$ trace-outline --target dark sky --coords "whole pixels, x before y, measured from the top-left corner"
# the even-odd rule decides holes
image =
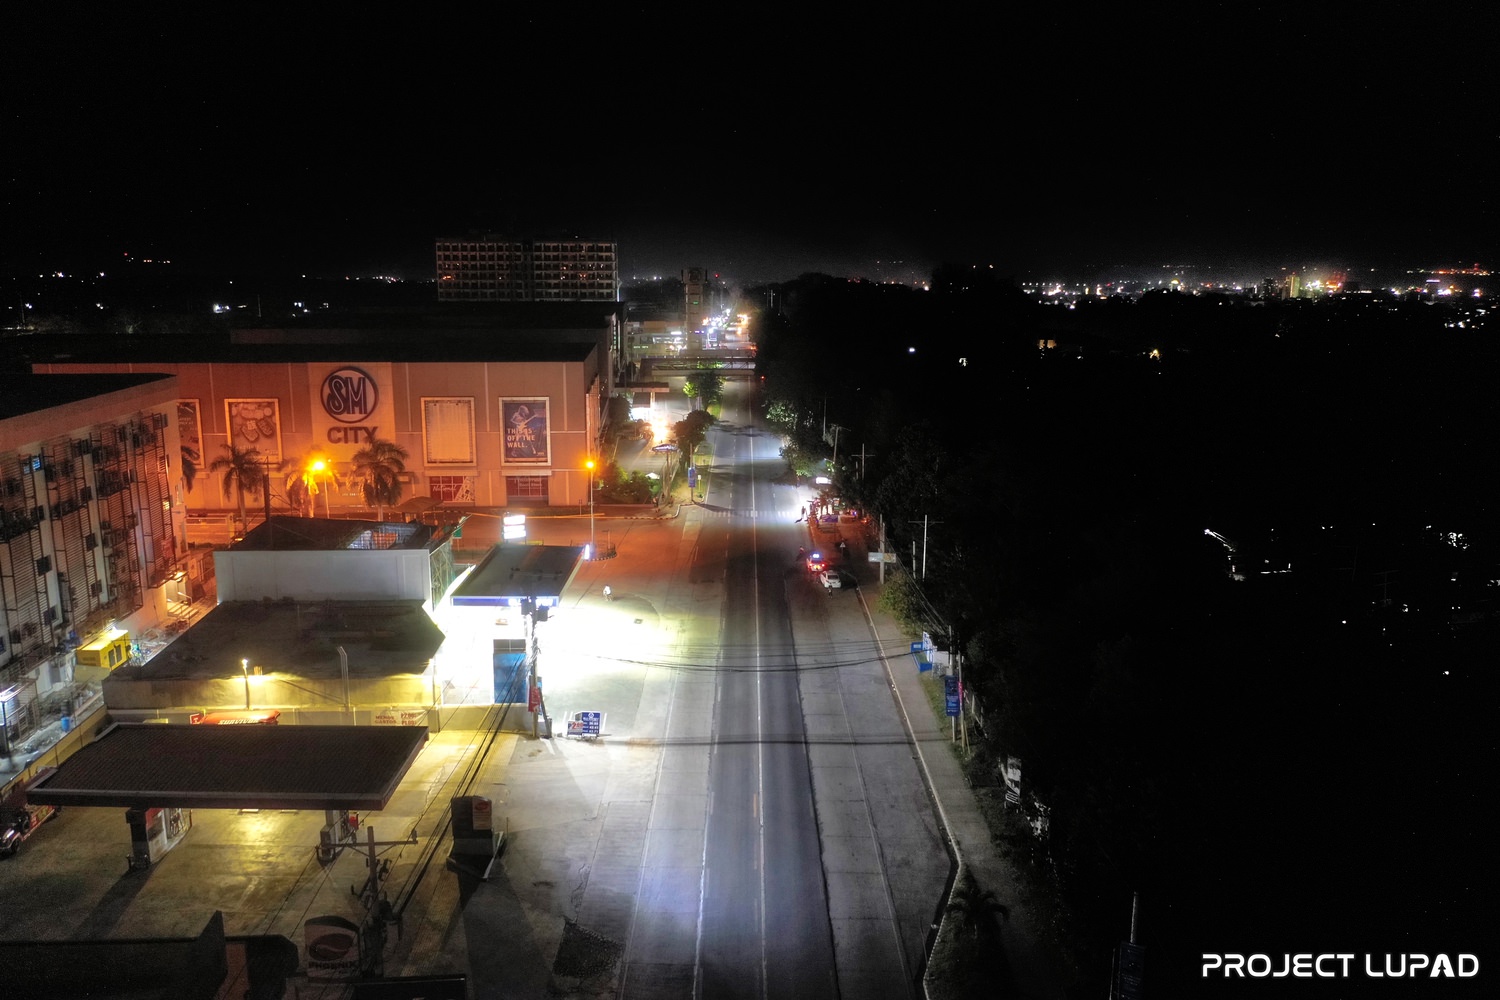
[[[122,14],[120,6],[10,9],[0,17],[6,44],[3,267],[21,272],[113,266],[125,254],[168,258],[184,269],[431,276],[433,237],[476,230],[618,239],[625,277],[702,264],[738,281],[787,279],[807,270],[886,276],[926,273],[939,259],[993,263],[1011,273],[1168,263],[1359,267],[1494,262],[1498,232],[1494,166],[1500,159],[1497,77],[1488,53],[1497,18],[1478,5],[1413,20],[1349,23],[1352,11],[1196,5],[1178,10],[1037,14],[1010,7],[985,15],[921,8],[878,23],[872,10],[754,16],[693,8],[627,7],[603,16],[581,7],[515,18],[461,7],[404,9],[399,19],[368,5],[276,18],[182,4]]]

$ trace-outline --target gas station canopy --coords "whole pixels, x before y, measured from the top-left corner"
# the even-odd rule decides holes
[[[119,806],[130,808],[320,809],[374,811],[385,807],[428,738],[426,726],[351,726],[174,725],[146,724],[115,724],[28,789],[27,801],[58,806]]]
[[[556,606],[562,592],[572,581],[583,561],[584,549],[578,546],[501,544],[495,546],[452,592],[451,603],[456,607],[476,607],[518,605],[524,600],[535,600],[539,606]]]

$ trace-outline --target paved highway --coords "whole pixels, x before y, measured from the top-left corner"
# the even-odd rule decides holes
[[[768,481],[784,468],[775,435],[756,434],[746,393],[731,392],[724,425],[713,432],[715,470],[708,510],[728,510],[732,517],[712,521],[700,537],[700,550],[722,554],[725,578],[709,777],[709,799],[700,957],[701,995],[712,997],[825,997],[837,994],[834,960],[788,598],[807,570],[793,565],[799,531],[790,515],[801,503],[789,488],[775,488]]]

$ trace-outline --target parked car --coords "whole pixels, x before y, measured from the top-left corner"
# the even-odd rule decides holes
[[[825,570],[820,575],[820,580],[825,589],[831,592],[832,589],[843,589],[843,581],[840,573],[833,570]]]
[[[25,790],[56,769],[46,768],[31,779],[23,787],[18,789],[0,805],[0,857],[11,857],[17,852],[21,844],[40,828],[43,823],[57,815],[60,810],[56,806],[27,803]]]

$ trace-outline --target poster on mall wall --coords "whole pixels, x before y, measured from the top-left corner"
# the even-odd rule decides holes
[[[472,397],[422,397],[423,435],[426,465],[475,465],[474,401]]]
[[[177,405],[177,420],[179,428],[180,450],[184,467],[190,464],[197,474],[205,472],[207,463],[203,455],[199,399],[179,399]],[[194,480],[188,478],[189,485]]]
[[[229,443],[240,451],[254,449],[259,452],[261,458],[275,462],[281,459],[281,445],[279,411],[279,400],[275,398],[241,398],[225,400]]]
[[[548,416],[549,397],[502,397],[500,401],[503,433],[502,462],[507,465],[550,465],[550,432]]]

